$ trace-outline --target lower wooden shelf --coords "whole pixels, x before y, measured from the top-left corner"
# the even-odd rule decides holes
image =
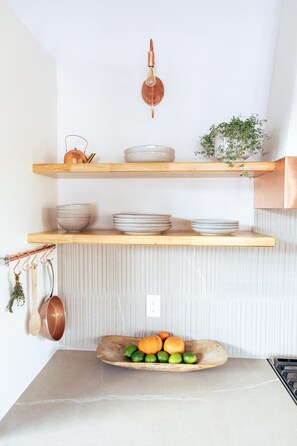
[[[118,245],[129,245],[184,246],[223,246],[246,247],[275,247],[275,237],[268,236],[248,231],[239,231],[227,236],[202,236],[198,233],[193,231],[177,231],[171,230],[165,233],[157,235],[130,235],[124,234],[116,230],[108,230],[94,229],[78,233],[68,233],[62,230],[47,231],[39,233],[29,233],[27,239],[29,243],[78,244],[95,244]]]

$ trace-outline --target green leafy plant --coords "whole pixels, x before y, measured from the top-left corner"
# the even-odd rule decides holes
[[[265,119],[260,119],[258,115],[254,114],[244,120],[239,116],[233,116],[229,122],[223,122],[217,125],[212,125],[207,133],[200,138],[201,150],[195,152],[196,155],[200,154],[210,158],[214,157],[218,160],[228,163],[231,168],[235,162],[242,161],[255,154],[266,154],[263,149],[263,143],[268,137],[263,128],[266,121]],[[249,176],[248,172],[243,172],[242,176]],[[244,163],[239,166],[244,168]]]

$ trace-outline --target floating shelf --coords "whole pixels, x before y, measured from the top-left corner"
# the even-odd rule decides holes
[[[73,178],[81,179],[108,178],[200,178],[240,177],[243,172],[248,172],[251,176],[255,177],[274,172],[275,168],[275,162],[254,162],[234,163],[234,167],[230,167],[227,163],[219,162],[214,163],[210,162],[174,162],[170,163],[162,162],[154,162],[152,163],[108,163],[74,164],[33,164],[33,172],[35,173],[62,179]]]
[[[228,236],[200,236],[197,232],[191,231],[177,231],[171,230],[165,233],[158,235],[127,235],[115,230],[99,230],[94,229],[85,231],[80,233],[67,233],[62,230],[58,230],[38,233],[28,234],[28,243],[35,243],[73,244],[92,244],[133,245],[178,246],[230,246],[239,247],[274,247],[276,238],[248,231],[240,231]]]

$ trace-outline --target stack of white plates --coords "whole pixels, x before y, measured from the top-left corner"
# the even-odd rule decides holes
[[[136,235],[134,234],[146,235],[159,234],[170,229],[172,227],[171,220],[171,215],[157,214],[123,214],[113,214],[113,220],[114,228],[127,234]]]
[[[59,225],[68,232],[79,232],[87,228],[90,223],[92,215],[92,206],[88,202],[84,204],[75,204],[63,205],[57,206],[57,220]]]
[[[173,162],[175,157],[175,150],[171,148],[165,146],[159,145],[141,145],[137,146],[131,147],[125,150],[125,161],[128,162]]]
[[[232,233],[238,230],[239,226],[239,221],[232,220],[216,219],[196,219],[191,222],[193,230],[198,232],[202,235],[212,236],[223,235],[227,235]]]

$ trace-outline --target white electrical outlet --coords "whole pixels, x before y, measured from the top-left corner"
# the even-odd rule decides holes
[[[147,295],[146,308],[146,316],[149,317],[160,317],[160,295]]]

